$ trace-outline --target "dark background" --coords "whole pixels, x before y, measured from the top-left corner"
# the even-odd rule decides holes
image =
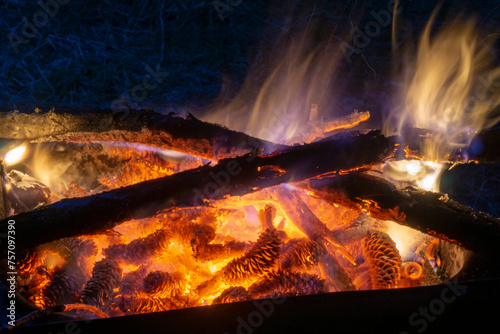
[[[275,60],[284,58],[285,46],[307,28],[309,32],[304,48],[311,50],[318,46],[340,59],[335,74],[335,85],[329,88],[334,98],[323,108],[325,117],[331,116],[328,111],[335,110],[335,116],[347,114],[356,109],[372,112],[370,127],[380,127],[383,117],[391,107],[391,93],[401,84],[393,72],[401,63],[403,53],[415,46],[423,28],[437,5],[441,5],[436,22],[436,29],[457,17],[476,17],[480,34],[485,37],[500,32],[500,7],[493,1],[463,1],[401,0],[397,24],[396,52],[392,53],[391,24],[384,27],[358,52],[344,58],[341,45],[356,47],[354,40],[356,28],[363,30],[374,18],[371,11],[378,13],[389,9],[394,2],[389,0],[357,1],[291,1],[233,0],[209,1],[173,0],[115,1],[61,0],[56,6],[54,0],[30,1],[3,0],[0,5],[0,51],[0,108],[28,112],[38,107],[45,111],[58,106],[108,109],[117,98],[131,93],[148,75],[147,66],[170,74],[136,103],[138,108],[151,108],[162,112],[175,111],[190,111],[201,117],[236,96],[246,77],[250,77],[257,88],[272,70]],[[442,189],[465,203],[498,216],[500,212],[500,179],[497,165],[459,166],[443,178]],[[53,15],[44,20],[42,7],[49,5]],[[498,46],[490,51],[498,61]],[[224,4],[230,10],[220,14]],[[37,28],[36,32],[29,29],[29,24]]]

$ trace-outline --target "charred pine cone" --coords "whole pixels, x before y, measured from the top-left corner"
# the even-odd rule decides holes
[[[389,235],[383,232],[376,231],[365,237],[362,241],[363,254],[368,264],[371,283],[373,289],[387,289],[396,288],[400,282],[401,274],[401,258],[395,243],[390,237]]]
[[[159,271],[153,271],[148,274],[142,281],[142,291],[143,291],[152,297],[164,298],[171,297],[181,294],[185,288],[182,275],[179,273],[170,273]]]
[[[228,288],[221,293],[221,295],[214,299],[213,304],[230,303],[234,302],[245,301],[251,299],[247,291],[244,287],[240,286],[236,286],[238,287],[232,287]]]
[[[127,296],[131,296],[135,294],[139,289],[140,283],[142,279],[146,273],[146,268],[140,266],[140,268],[125,275],[123,277],[120,284],[119,291],[122,295]]]
[[[158,230],[144,238],[141,238],[134,240],[128,244],[118,244],[110,246],[104,250],[104,254],[108,257],[113,259],[120,260],[135,264],[140,264],[159,253],[163,252],[168,249],[170,241],[170,236],[166,230]]]
[[[106,301],[110,299],[113,293],[113,289],[119,285],[121,278],[122,271],[117,262],[111,259],[104,259],[96,263],[92,271],[92,277],[86,284],[81,294],[81,299],[83,303],[98,307],[102,307]]]
[[[80,259],[87,258],[93,256],[97,254],[97,247],[94,241],[92,240],[75,237],[76,238],[68,238],[62,239],[52,244],[49,244],[49,249],[54,249],[67,261],[77,261]]]
[[[171,233],[172,237],[178,240],[183,244],[192,245],[193,243],[198,244],[206,244],[210,242],[214,239],[216,235],[214,227],[206,224],[202,224],[181,220],[181,219],[169,222],[168,227],[169,232]]]
[[[241,281],[252,276],[261,276],[270,270],[275,266],[279,256],[281,244],[278,234],[275,228],[265,230],[259,237],[253,248],[243,256],[234,259],[227,264],[222,270],[222,277],[225,282],[230,284],[236,282]]]
[[[277,270],[269,273],[260,280],[249,287],[248,294],[255,299],[263,297],[283,297],[314,294],[322,293],[326,292],[325,280],[315,275],[305,273]]]
[[[285,249],[280,258],[279,267],[281,269],[288,269],[292,268],[299,269],[310,269],[318,265],[321,256],[325,254],[325,249],[315,241],[303,239],[292,239],[285,245]]]
[[[70,303],[74,303],[78,301],[78,294],[82,289],[87,279],[86,275],[83,271],[79,270],[79,272],[70,272],[65,266],[62,269],[55,273],[50,283],[43,291],[44,302],[45,306],[49,306]]]

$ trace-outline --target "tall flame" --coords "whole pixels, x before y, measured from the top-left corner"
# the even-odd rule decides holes
[[[431,31],[437,13],[435,10],[420,39],[418,51],[415,58],[405,62],[404,84],[398,95],[399,102],[392,112],[385,128],[390,134],[396,120],[396,129],[400,131],[407,125],[437,131],[436,135],[428,139],[423,152],[427,158],[433,160],[441,158],[455,149],[467,148],[473,138],[470,134],[493,126],[500,120],[500,116],[494,115],[493,111],[500,103],[500,94],[496,90],[500,83],[500,67],[495,67],[487,44],[478,36],[474,19],[462,23],[457,20],[441,29],[432,36]]]
[[[217,123],[262,139],[288,144],[307,141],[311,128],[303,126],[316,122],[322,117],[331,118],[332,115],[326,115],[325,110],[331,111],[333,102],[332,91],[331,87],[339,59],[339,52],[335,50],[333,43],[328,42],[312,46],[313,34],[312,28],[308,27],[302,35],[290,34],[284,29],[285,33],[277,39],[280,46],[259,57],[269,61],[264,65],[262,60],[251,70],[237,96],[227,104],[210,111],[203,119],[207,121]],[[265,80],[258,79],[265,73]],[[280,53],[282,46],[285,53]]]

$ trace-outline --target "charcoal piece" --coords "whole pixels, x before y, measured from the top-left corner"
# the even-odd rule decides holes
[[[165,298],[174,296],[183,292],[185,286],[183,276],[179,273],[170,273],[159,271],[153,271],[148,274],[142,281],[142,291],[143,291],[152,297]]]
[[[222,279],[227,283],[233,283],[244,280],[253,276],[261,276],[273,268],[276,264],[279,257],[281,247],[281,243],[276,228],[271,229],[266,229],[259,237],[252,249],[242,256],[234,259],[227,264],[222,270]]]
[[[81,294],[81,299],[83,303],[98,307],[101,307],[112,297],[113,289],[119,285],[121,279],[122,271],[117,262],[111,259],[106,258],[96,263],[92,271],[92,277],[86,284]]]
[[[322,256],[326,250],[318,243],[314,241],[305,239],[293,239],[286,244],[278,265],[280,269],[287,269],[291,268],[298,269],[309,269],[317,266]]]
[[[144,238],[141,238],[134,240],[128,244],[120,244],[112,245],[105,249],[104,248],[104,253],[107,257],[128,262],[129,263],[140,264],[154,256],[168,249],[170,242],[170,236],[166,230],[158,230]]]
[[[247,291],[244,287],[240,286],[235,286],[237,287],[231,287],[226,289],[216,298],[214,300],[212,304],[229,303],[243,301],[251,299],[250,298]]]
[[[322,293],[326,292],[325,280],[315,275],[285,270],[276,270],[270,272],[258,281],[250,286],[247,293],[254,299],[264,297],[284,297],[302,295],[306,295]]]
[[[373,289],[393,289],[398,287],[401,277],[401,258],[395,243],[387,233],[376,231],[363,239],[362,242],[363,253],[368,265],[371,284]]]

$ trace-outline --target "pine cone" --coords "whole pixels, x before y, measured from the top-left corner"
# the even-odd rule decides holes
[[[119,292],[123,295],[131,296],[135,294],[139,289],[140,283],[142,279],[146,273],[146,268],[140,266],[140,268],[125,275],[122,279],[120,285]]]
[[[165,298],[174,296],[178,294],[182,293],[185,288],[182,275],[179,273],[175,273],[171,274],[166,272],[158,271],[153,271],[148,274],[143,280],[142,285],[142,290],[148,294],[152,297]]]
[[[37,267],[41,265],[41,258],[39,254],[36,250],[29,250],[25,252],[21,255],[21,256],[16,263],[16,267],[18,271],[20,276],[30,275],[30,273],[34,271]]]
[[[281,244],[278,234],[275,228],[265,230],[259,237],[255,245],[244,256],[236,258],[229,262],[222,270],[222,276],[224,281],[229,284],[247,279],[252,276],[261,276],[270,270],[275,266],[279,256]]]
[[[291,296],[315,294],[326,292],[325,284],[325,280],[315,275],[305,273],[277,270],[269,273],[260,280],[249,287],[248,294],[254,299],[262,297]]]
[[[168,249],[170,241],[170,235],[164,230],[158,230],[144,238],[141,238],[134,240],[128,244],[119,244],[110,246],[104,250],[104,253],[107,257],[119,260],[123,260],[129,263],[140,264],[150,259],[151,257]]]
[[[145,313],[165,311],[195,306],[195,303],[187,297],[169,298],[161,298],[155,297],[139,298],[139,297],[132,300],[129,308],[126,313],[131,314],[141,314]]]
[[[298,269],[309,269],[315,267],[318,263],[321,256],[325,253],[325,249],[315,242],[311,240],[301,239],[293,239],[286,244],[286,248],[280,257],[279,268],[282,269],[289,269],[293,268]]]
[[[224,290],[221,294],[221,295],[214,299],[213,304],[229,303],[242,301],[249,300],[250,298],[247,291],[244,287],[240,286],[236,286],[238,287],[231,287]]]
[[[88,281],[81,294],[81,298],[83,303],[99,307],[104,305],[105,302],[110,299],[113,292],[113,289],[119,285],[121,278],[122,270],[114,260],[110,259],[104,259],[96,263],[92,271],[92,278]]]
[[[49,306],[77,302],[77,295],[84,285],[86,280],[86,276],[82,273],[76,274],[68,273],[64,268],[55,273],[51,282],[43,291],[43,295],[45,300],[45,306]]]
[[[383,232],[376,231],[371,233],[370,235],[362,240],[363,254],[368,264],[371,283],[373,289],[387,289],[396,288],[400,282],[401,274],[401,258],[395,243],[390,237],[389,235]]]

